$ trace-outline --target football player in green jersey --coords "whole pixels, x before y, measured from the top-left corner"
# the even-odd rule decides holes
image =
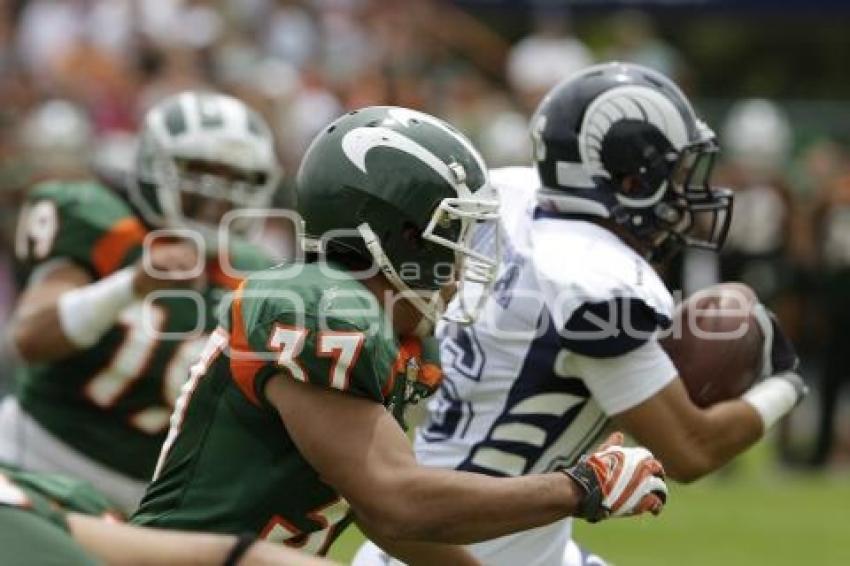
[[[492,258],[472,252],[470,242],[494,221],[498,203],[491,199],[485,165],[469,141],[447,124],[426,114],[402,108],[370,107],[345,115],[318,134],[303,160],[298,177],[298,207],[318,257],[251,275],[235,293],[226,316],[205,347],[179,399],[153,481],[132,521],[158,527],[234,533],[247,531],[322,555],[343,527],[353,519],[390,552],[407,560],[446,564],[470,563],[472,559],[453,543],[469,543],[539,526],[569,515],[594,519],[661,510],[666,493],[661,466],[645,448],[621,448],[617,438],[574,468],[540,475],[501,479],[476,474],[418,467],[406,436],[388,409],[436,385],[409,336],[423,333],[439,313],[431,297],[458,272],[459,285],[478,285],[486,293],[496,266]],[[474,318],[476,304],[470,304],[464,317]]]
[[[0,466],[0,556],[4,566],[92,566],[96,564],[141,564],[169,566],[203,564],[238,564],[242,566],[272,564],[311,566],[328,563],[279,546],[266,543],[255,543],[252,537],[239,537],[193,533],[172,533],[121,524],[105,499],[88,484],[56,474],[21,472]]]
[[[174,400],[209,332],[215,328],[220,298],[238,285],[240,274],[272,265],[258,248],[228,233],[227,243],[217,247],[215,236],[221,217],[231,211],[266,207],[279,177],[271,133],[260,116],[232,97],[209,93],[186,92],[162,101],[147,113],[137,155],[136,180],[124,194],[94,182],[59,182],[39,184],[29,193],[18,230],[17,254],[26,285],[9,331],[25,365],[19,376],[16,397],[6,399],[0,408],[0,461],[26,469],[62,472],[89,480],[129,513],[135,508],[149,479],[166,432]],[[234,232],[244,228],[233,221]]]
[[[88,484],[58,475],[42,473],[23,472],[0,466],[0,546],[3,564],[25,565],[34,564],[71,566],[96,564],[95,560],[74,541],[69,533],[68,514],[75,513],[104,517],[116,512],[104,498]]]

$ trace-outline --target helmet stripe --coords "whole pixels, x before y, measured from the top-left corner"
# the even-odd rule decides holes
[[[164,123],[170,135],[175,136],[181,135],[187,131],[187,127],[186,118],[179,102],[175,102],[167,107],[164,112]]]
[[[223,126],[224,120],[222,110],[214,96],[198,96],[198,109],[200,117],[200,123],[202,128],[219,128]]]

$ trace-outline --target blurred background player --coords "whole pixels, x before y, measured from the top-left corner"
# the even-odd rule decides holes
[[[501,273],[479,319],[470,328],[444,322],[438,329],[445,380],[416,439],[417,460],[423,464],[508,478],[572,465],[612,423],[658,454],[673,479],[687,483],[714,471],[757,441],[802,398],[804,386],[796,370],[796,356],[777,326],[767,318],[765,379],[739,399],[700,409],[690,399],[659,337],[673,322],[673,298],[649,262],[664,262],[686,245],[717,251],[723,244],[731,213],[731,192],[710,185],[711,163],[718,148],[712,131],[696,117],[688,99],[667,77],[636,64],[609,63],[591,67],[555,87],[544,99],[531,122],[536,168],[509,168],[492,171],[492,180],[502,199],[501,222],[505,242]],[[468,547],[484,564],[582,565],[603,563],[598,557],[586,554],[570,541],[570,520]],[[493,248],[493,231],[476,233],[476,249],[485,254]],[[462,304],[476,301],[462,291],[446,311],[450,321]],[[367,546],[357,564],[380,564]]]
[[[847,339],[850,334],[850,259],[850,174],[846,174],[824,185],[819,192],[813,212],[812,232],[821,279],[813,298],[823,325],[821,340],[817,352],[823,361],[821,386],[817,396],[819,409],[813,450],[808,451],[808,463],[818,467],[825,466],[834,455],[840,432],[847,429],[838,421],[842,397],[850,385],[850,368],[848,364]]]
[[[222,216],[235,208],[267,208],[277,181],[278,169],[269,128],[258,115],[237,99],[213,93],[185,92],[164,100],[148,112],[137,149],[135,174],[129,187],[111,188],[90,179],[46,181],[29,190],[21,215],[15,249],[22,275],[27,282],[10,327],[14,347],[27,364],[21,368],[15,396],[4,399],[0,413],[0,461],[26,469],[65,472],[91,481],[126,511],[133,510],[149,478],[166,431],[173,403],[208,333],[217,325],[216,310],[224,294],[237,286],[241,273],[270,265],[262,251],[236,238],[227,238],[228,248],[220,250],[216,238]],[[154,300],[144,301],[151,292],[156,292]]]
[[[3,550],[3,563],[7,566],[81,566],[131,564],[171,566],[198,564],[242,565],[291,564],[295,566],[316,566],[330,562],[304,555],[294,550],[245,537],[192,533],[173,533],[130,526],[120,522],[120,514],[91,486],[86,483],[56,474],[23,472],[0,467],[0,546]]]
[[[794,209],[793,193],[782,169],[788,161],[791,148],[791,128],[785,112],[773,102],[763,99],[749,99],[737,103],[728,111],[721,133],[725,157],[717,178],[726,186],[735,187],[735,213],[732,218],[726,243],[720,255],[720,281],[741,281],[753,288],[763,302],[780,312],[789,327],[798,328],[791,320],[793,305],[782,305],[791,299],[782,291],[793,287],[793,234],[798,232],[792,224],[801,216]]]
[[[372,107],[351,111],[322,130],[309,149],[298,174],[298,206],[309,236],[321,241],[320,256],[251,275],[236,292],[227,315],[206,346],[180,401],[154,477],[132,521],[147,526],[235,533],[247,532],[322,555],[353,519],[391,552],[419,563],[468,565],[472,561],[456,543],[474,542],[574,515],[592,520],[660,511],[666,499],[662,468],[644,448],[622,448],[618,434],[589,458],[570,467],[524,478],[504,479],[419,467],[398,419],[407,403],[433,391],[439,382],[439,369],[424,361],[416,337],[429,335],[440,310],[439,291],[454,284],[453,268],[457,266],[460,289],[488,287],[495,272],[495,257],[470,250],[475,224],[493,225],[498,203],[492,199],[484,162],[466,138],[446,123],[427,114],[398,107]],[[471,303],[457,315],[468,319],[476,313]]]

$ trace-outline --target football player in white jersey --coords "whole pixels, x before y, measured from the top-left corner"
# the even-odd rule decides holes
[[[687,98],[668,78],[638,65],[611,63],[594,66],[555,87],[540,105],[531,123],[536,167],[495,170],[490,177],[501,198],[502,260],[500,275],[476,322],[471,327],[443,321],[438,328],[445,379],[416,438],[416,454],[422,464],[501,476],[513,476],[555,469],[576,462],[612,422],[654,452],[673,479],[687,483],[712,472],[759,440],[771,426],[795,406],[806,390],[796,371],[796,354],[768,312],[759,307],[761,328],[766,337],[764,378],[740,398],[701,409],[691,402],[673,364],[657,340],[670,325],[675,301],[652,265],[688,245],[717,250],[723,243],[731,212],[732,193],[709,185],[711,166],[717,147],[713,132],[697,118]],[[470,546],[473,556],[489,565],[552,566],[605,563],[572,543],[570,520]],[[446,317],[459,318],[477,300],[470,288],[452,301]],[[379,556],[364,546],[355,564],[379,564]],[[483,250],[493,238],[480,231],[477,244]]]

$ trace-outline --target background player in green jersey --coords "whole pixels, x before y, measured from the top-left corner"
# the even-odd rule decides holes
[[[276,545],[254,542],[251,538],[191,533],[170,533],[122,524],[117,521],[116,510],[110,508],[109,503],[87,483],[55,474],[23,472],[0,466],[0,561],[5,566],[92,566],[96,564],[141,564],[171,566],[195,564],[238,564],[243,565],[284,564],[304,566],[315,566],[328,563]]]
[[[301,164],[298,181],[298,206],[318,256],[312,261],[294,263],[251,275],[236,292],[221,326],[207,343],[179,400],[153,481],[133,519],[139,525],[233,533],[247,531],[322,555],[351,518],[390,552],[411,562],[458,564],[472,561],[460,547],[440,543],[469,543],[539,526],[569,515],[592,519],[662,510],[666,493],[661,466],[646,449],[619,447],[619,437],[568,471],[507,479],[418,467],[406,437],[388,409],[435,385],[409,336],[425,333],[438,314],[437,291],[454,281],[453,268],[461,285],[474,285],[486,293],[496,269],[494,260],[471,250],[472,237],[491,237],[497,206],[487,185],[486,168],[474,147],[452,127],[429,115],[402,108],[372,107],[349,113],[318,134]],[[476,304],[469,304],[463,318],[473,318]]]
[[[114,512],[107,501],[88,484],[53,474],[23,472],[0,466],[0,562],[9,565],[19,565],[32,564],[64,566],[91,565],[98,563],[74,541],[69,532],[67,515],[72,512],[97,516],[103,516]]]
[[[266,206],[279,178],[271,133],[260,116],[232,97],[209,93],[186,92],[162,101],[147,114],[139,145],[135,180],[126,196],[94,182],[42,183],[29,193],[18,230],[17,255],[26,286],[9,332],[26,365],[19,375],[16,397],[4,400],[0,413],[0,461],[28,469],[63,472],[90,480],[127,511],[133,511],[152,472],[175,399],[192,361],[215,326],[220,299],[238,285],[239,274],[271,265],[259,250],[235,237],[216,243],[219,220],[231,210]],[[234,232],[244,228],[234,221]]]

